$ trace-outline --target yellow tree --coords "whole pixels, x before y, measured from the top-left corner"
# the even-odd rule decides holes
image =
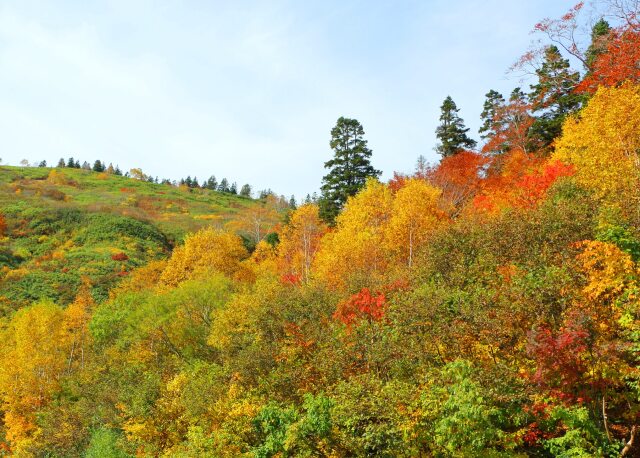
[[[65,311],[51,303],[42,303],[19,310],[13,317],[6,328],[0,331],[0,395],[2,399],[6,437],[17,454],[29,447],[37,434],[36,413],[49,402],[60,386],[60,380],[68,366],[68,361],[70,338],[65,322]]]
[[[411,268],[416,249],[423,245],[436,228],[446,220],[446,214],[438,207],[441,190],[420,179],[410,179],[405,184],[396,194],[393,202],[392,213],[387,232],[387,243],[393,253],[405,262]]]
[[[209,227],[188,236],[183,245],[175,249],[172,255],[160,277],[161,283],[166,286],[175,286],[184,281],[202,274],[209,270],[219,272],[229,277],[236,278],[244,276],[246,268],[241,262],[248,257],[248,253],[241,240],[237,235]]]
[[[326,226],[319,217],[319,207],[314,204],[306,204],[297,209],[291,216],[289,223],[281,232],[278,250],[279,259],[282,270],[287,274],[294,274],[306,282],[309,278],[312,262],[319,247],[320,240],[327,230]]]
[[[385,185],[371,178],[357,195],[349,198],[343,212],[337,217],[335,230],[324,237],[314,263],[314,267],[319,278],[332,287],[339,288],[359,289],[380,280],[388,261],[388,254],[385,248],[385,230],[392,213],[393,197],[391,190]]]
[[[594,192],[597,197],[609,202],[623,202],[632,203],[633,207],[638,208],[638,189],[640,173],[640,103],[640,85],[626,84],[620,87],[600,88],[577,118],[567,120],[564,126],[562,136],[557,142],[554,158],[576,166],[576,181]]]
[[[237,216],[231,221],[227,225],[231,230],[239,232],[247,236],[257,245],[279,220],[279,211],[281,208],[281,201],[275,196],[269,193],[261,204],[248,207],[239,212]]]

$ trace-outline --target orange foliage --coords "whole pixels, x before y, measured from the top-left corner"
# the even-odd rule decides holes
[[[427,171],[427,179],[435,186],[441,189],[443,198],[455,206],[459,206],[470,199],[479,191],[481,183],[481,178],[480,173],[482,169],[487,163],[488,159],[482,155],[469,151],[463,151],[452,156],[443,158],[437,166]]]
[[[0,237],[4,236],[6,232],[7,227],[6,220],[4,216],[5,215],[0,214]]]
[[[617,86],[623,82],[629,80],[636,82],[640,81],[640,32],[632,30],[618,30],[611,32],[607,42],[606,52],[599,55],[592,66],[591,72],[585,76],[584,80],[580,84],[576,90],[579,92],[595,93],[599,86]]]
[[[332,317],[350,327],[358,321],[365,319],[370,323],[375,321],[379,321],[384,318],[387,305],[386,297],[383,293],[379,292],[372,293],[368,288],[363,288],[361,291],[353,295],[345,301],[339,303]]]

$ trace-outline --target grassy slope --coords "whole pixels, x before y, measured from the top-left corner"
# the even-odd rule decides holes
[[[165,257],[184,234],[209,224],[222,225],[243,209],[257,204],[253,199],[204,190],[190,190],[76,169],[25,168],[0,166],[0,211],[7,223],[6,235],[0,238],[0,314],[45,297],[64,303],[71,301],[83,278],[91,281],[94,297],[99,300],[106,298],[109,289],[132,268],[154,259]]]

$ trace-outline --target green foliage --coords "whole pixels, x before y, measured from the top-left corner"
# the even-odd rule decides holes
[[[99,428],[92,433],[89,445],[84,454],[84,458],[126,458],[131,456],[123,451],[119,446],[118,443],[120,439],[119,434],[113,430],[105,428]]]
[[[622,444],[609,441],[601,429],[594,423],[587,408],[581,407],[556,407],[551,413],[551,421],[559,422],[565,430],[563,435],[544,441],[544,446],[554,457],[563,458],[583,458],[596,456],[603,457],[618,457]]]
[[[475,147],[476,141],[467,136],[469,129],[465,127],[463,119],[458,114],[459,110],[451,97],[447,96],[441,107],[440,123],[436,130],[436,136],[439,142],[435,149],[443,158],[451,156],[465,149],[471,149]]]

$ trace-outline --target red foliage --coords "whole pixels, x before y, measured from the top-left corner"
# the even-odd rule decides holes
[[[403,174],[397,173],[399,172],[394,172],[393,176],[394,177],[389,180],[388,185],[391,191],[395,193],[396,192],[404,186],[406,182],[409,177]]]
[[[425,177],[435,186],[442,189],[444,198],[456,206],[460,205],[470,199],[479,191],[481,182],[481,172],[488,160],[486,157],[471,151],[463,151],[449,157],[443,158],[437,166],[428,170]]]
[[[7,228],[7,226],[5,218],[1,213],[0,216],[0,237],[4,236]]]
[[[291,286],[297,286],[301,285],[302,281],[302,279],[301,275],[292,273],[288,273],[290,274],[285,274],[280,277],[280,280],[281,284]]]
[[[600,85],[607,86],[616,86],[625,81],[630,80],[636,82],[640,81],[640,32],[629,29],[627,30],[618,30],[611,32],[607,42],[606,51],[598,56],[592,66],[591,72],[585,76],[584,80],[578,85],[577,92],[594,93]]]
[[[350,327],[360,320],[365,319],[369,322],[381,321],[384,318],[387,305],[386,297],[384,293],[380,292],[373,293],[367,288],[363,288],[360,292],[353,295],[345,301],[339,303],[333,315],[333,318],[340,321]]]
[[[547,326],[541,326],[529,332],[529,341],[527,347],[528,355],[534,359],[537,368],[531,379],[538,384],[547,389],[554,395],[561,399],[568,400],[581,401],[582,396],[580,382],[586,370],[585,354],[588,349],[589,332],[576,323],[570,323],[555,333]]]
[[[111,257],[112,260],[117,261],[127,261],[129,258],[125,253],[121,252],[119,253],[113,254]]]
[[[516,204],[522,208],[533,208],[545,198],[548,190],[555,182],[558,178],[571,176],[575,173],[575,169],[573,165],[566,165],[559,161],[555,161],[543,167],[542,170],[535,171],[522,177],[515,185],[520,191]]]

